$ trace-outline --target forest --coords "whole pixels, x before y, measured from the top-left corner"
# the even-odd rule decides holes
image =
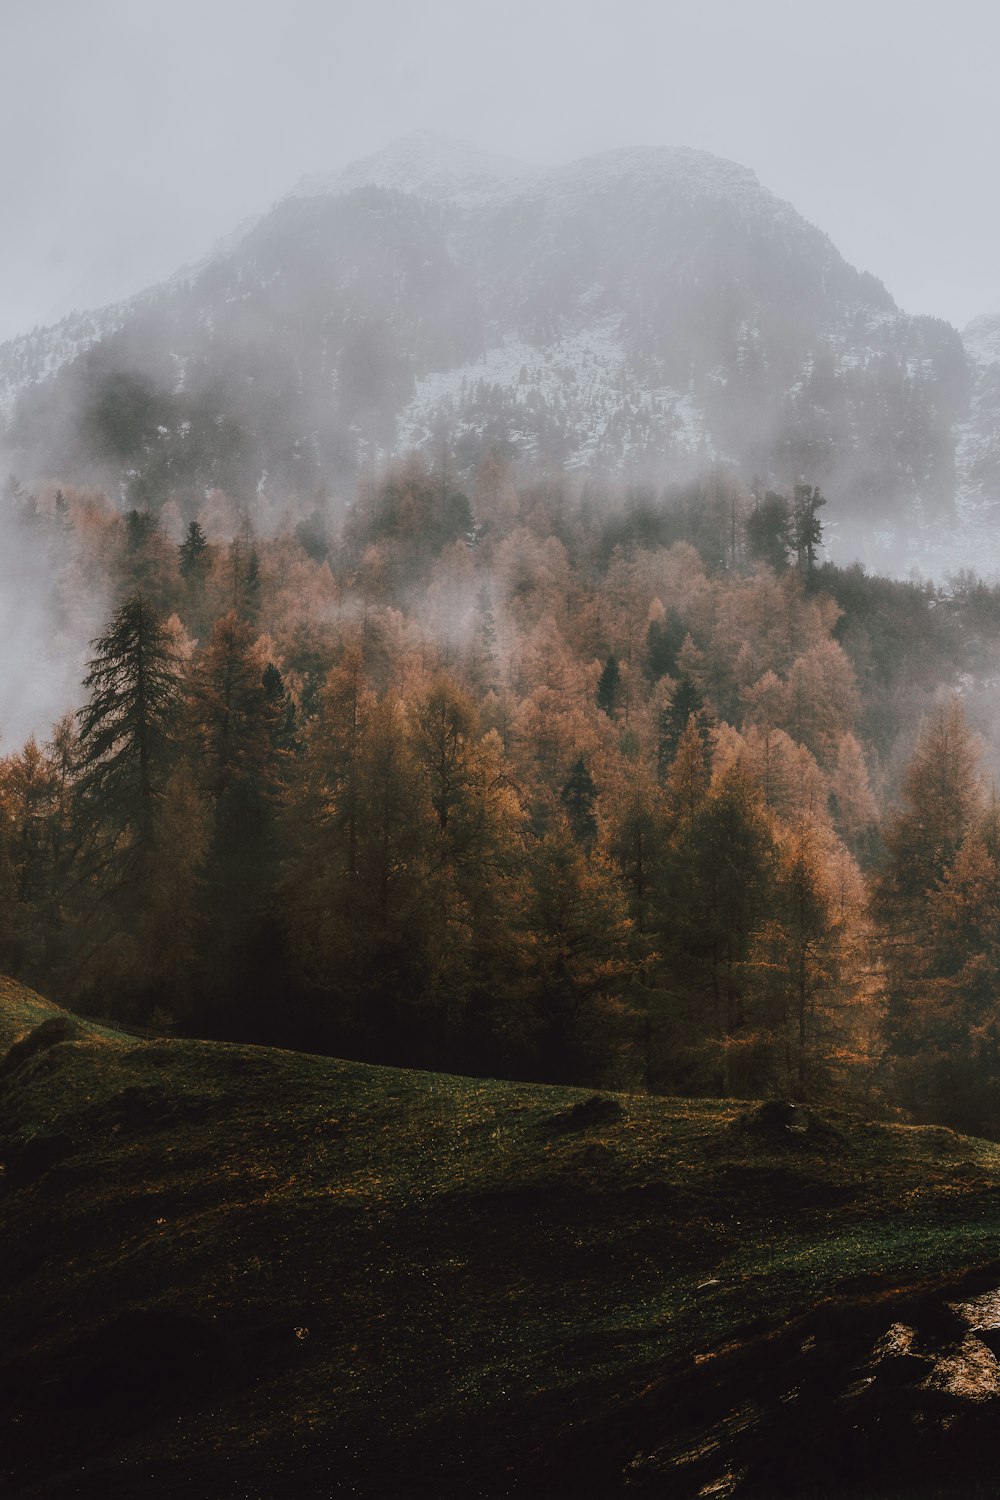
[[[167,1032],[292,1046],[345,1057],[479,1075],[700,1097],[765,1097],[834,1102],[1000,1138],[1000,818],[985,743],[1000,632],[1000,592],[965,574],[943,585],[881,578],[822,562],[824,526],[836,523],[836,500],[805,484],[787,495],[743,485],[722,469],[689,486],[627,490],[517,469],[494,450],[460,488],[443,449],[439,467],[411,457],[365,475],[336,525],[326,495],[277,515],[219,490],[153,509],[123,510],[99,490],[6,482],[4,525],[44,558],[61,617],[71,623],[85,601],[106,600],[105,624],[90,646],[79,698],[52,729],[0,759],[0,967],[82,1014]]]

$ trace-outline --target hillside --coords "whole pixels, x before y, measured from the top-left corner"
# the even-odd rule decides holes
[[[873,518],[904,533],[951,518],[956,498],[956,445],[968,419],[972,369],[954,328],[902,312],[879,280],[848,265],[828,237],[767,190],[747,167],[694,150],[621,149],[541,172],[494,160],[470,147],[417,132],[333,178],[311,178],[192,267],[123,305],[24,335],[0,348],[0,396],[13,468],[23,477],[97,481],[139,504],[186,503],[208,486],[283,500],[324,490],[342,498],[366,464],[415,447],[438,457],[443,440],[466,473],[496,444],[513,458],[649,484],[688,479],[714,461],[783,488],[805,478],[836,495],[841,522]]]
[[[0,1359],[4,1492],[18,1497],[431,1495],[986,1495],[1000,1373],[996,1363],[1000,1148],[939,1131],[770,1107],[619,1096],[591,1104],[582,1092],[363,1066],[291,1053],[162,1038],[144,1041],[73,1020],[7,981],[0,1011],[0,1128],[0,1294],[5,1338]]]
[[[995,505],[1000,483],[1000,315],[986,315],[973,320],[963,331],[963,344],[975,371],[974,397],[968,424],[963,428],[959,451],[959,460],[963,491],[968,496],[973,509],[988,511],[989,501]]]

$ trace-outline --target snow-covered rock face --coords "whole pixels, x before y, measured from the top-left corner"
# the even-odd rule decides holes
[[[627,148],[544,169],[498,158],[465,144],[418,132],[331,177],[308,178],[270,212],[238,229],[198,264],[130,302],[0,347],[0,408],[11,417],[7,442],[18,472],[131,483],[145,503],[207,485],[251,492],[263,471],[280,490],[313,494],[321,484],[348,490],[360,466],[413,446],[438,447],[443,433],[466,471],[494,444],[515,457],[656,485],[689,478],[713,460],[774,487],[817,482],[831,498],[829,513],[897,535],[921,515],[947,527],[956,497],[956,439],[968,450],[970,366],[954,329],[901,313],[879,281],[848,266],[828,238],[768,191],[749,168],[695,150]]]
[[[429,448],[442,427],[446,430],[460,418],[465,439],[487,446],[491,436],[501,437],[518,452],[536,452],[544,436],[559,443],[561,464],[570,469],[660,466],[679,476],[692,475],[715,457],[704,413],[689,392],[631,369],[618,316],[590,320],[541,347],[510,334],[473,363],[429,374],[417,382],[413,396],[399,418],[399,441],[402,448]],[[544,423],[551,418],[558,432],[544,434]]]
[[[982,315],[971,321],[962,331],[962,339],[966,352],[977,365],[984,366],[1000,362],[1000,313],[989,315]]]

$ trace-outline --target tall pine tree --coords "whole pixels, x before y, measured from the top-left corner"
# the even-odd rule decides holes
[[[180,871],[173,891],[192,891],[199,848],[175,817],[170,785],[177,754],[175,733],[181,687],[169,637],[145,598],[137,594],[127,599],[115,613],[106,633],[97,639],[86,682],[91,700],[80,712],[75,793],[75,871],[69,901],[72,934],[65,992],[82,1002],[138,1015],[171,1002],[168,977],[179,970],[171,951],[186,920],[171,927],[163,920],[165,908],[177,904],[162,891],[161,872],[168,867]],[[180,836],[187,852],[174,848]]]
[[[116,854],[133,856],[154,841],[156,804],[162,796],[173,754],[175,718],[179,700],[179,676],[167,633],[143,595],[134,594],[117,609],[105,634],[92,643],[95,653],[83,684],[90,692],[90,701],[78,714],[79,803]]]

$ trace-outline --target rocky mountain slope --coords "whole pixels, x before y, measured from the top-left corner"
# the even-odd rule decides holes
[[[984,1497],[995,1492],[995,1428],[1000,1392],[999,1148],[951,1134],[788,1106],[617,1096],[380,1068],[268,1049],[119,1034],[69,1016],[9,981],[0,981],[0,1418],[0,1488],[10,1496],[326,1500],[330,1496],[664,1496]]]
[[[963,343],[974,372],[973,396],[968,422],[960,429],[958,453],[960,488],[971,508],[980,509],[1000,502],[1000,314],[978,317],[963,330]]]
[[[322,485],[346,492],[363,464],[404,448],[449,449],[462,469],[496,443],[513,455],[653,484],[687,478],[717,460],[764,482],[787,486],[805,477],[836,497],[839,515],[889,526],[950,520],[962,478],[992,486],[992,460],[983,454],[955,470],[961,433],[979,431],[980,407],[970,408],[974,371],[956,331],[938,320],[903,314],[878,280],[847,265],[829,239],[774,196],[745,168],[693,150],[619,150],[541,172],[418,132],[333,178],[304,180],[283,202],[168,283],[117,307],[27,335],[0,348],[0,397],[13,464],[26,475],[88,476],[122,488],[131,501],[153,504],[215,484],[232,490],[312,494]]]

